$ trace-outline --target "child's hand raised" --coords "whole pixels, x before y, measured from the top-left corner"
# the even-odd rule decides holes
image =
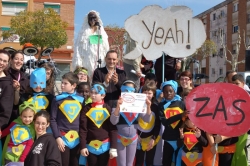
[[[147,97],[146,102],[147,106],[150,107],[151,106],[151,102]]]
[[[185,138],[184,137],[183,128],[179,128],[180,136],[181,139]]]
[[[117,106],[121,107],[119,106],[122,105],[123,101],[123,98],[119,97],[118,101],[117,102]]]
[[[81,150],[81,155],[87,157],[89,154],[89,152],[87,148],[85,148]]]
[[[193,131],[195,131],[195,135],[197,139],[198,138],[201,136],[201,132],[199,128],[197,128]]]
[[[65,145],[61,137],[58,137],[56,140],[56,141],[58,145],[58,147],[61,152],[64,152],[65,150]]]

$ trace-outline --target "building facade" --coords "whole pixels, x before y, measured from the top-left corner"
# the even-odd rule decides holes
[[[217,46],[217,54],[212,55],[202,60],[201,64],[202,66],[202,71],[209,76],[209,82],[214,82],[217,78],[225,76],[227,70],[231,70],[232,68],[230,64],[226,62],[224,54],[226,50],[227,57],[228,60],[232,60],[229,51],[234,55],[236,54],[236,44],[238,37],[238,30],[240,30],[241,39],[241,43],[239,52],[238,61],[245,60],[245,53],[246,47],[244,41],[245,38],[247,43],[250,35],[250,0],[227,0],[219,4],[194,17],[201,19],[204,24],[206,31],[207,35],[207,39],[214,41]],[[237,68],[239,72],[245,71],[245,64],[239,64]],[[221,37],[226,47],[225,51],[221,45]],[[242,35],[245,30],[245,37]]]
[[[75,4],[75,0],[0,0],[0,14],[1,12],[0,19],[0,35],[4,30],[9,30],[10,26],[10,22],[11,18],[15,16],[18,12],[26,10],[31,11],[39,10],[45,8],[53,8],[60,16],[62,20],[67,22],[68,26],[66,30],[68,38],[67,43],[60,48],[53,51],[51,55],[52,59],[57,63],[57,68],[62,72],[57,78],[59,80],[63,74],[71,70],[71,63],[73,54],[74,36],[74,20]],[[0,49],[7,47],[11,47],[17,50],[22,49],[17,39],[12,42],[8,42],[0,44]],[[50,57],[44,57],[44,59],[48,59]],[[3,38],[0,39],[3,40]]]

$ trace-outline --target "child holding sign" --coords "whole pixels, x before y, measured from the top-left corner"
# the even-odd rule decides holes
[[[187,117],[184,123],[184,124],[183,128],[180,128],[180,139],[178,140],[178,144],[181,148],[183,146],[182,150],[181,161],[181,166],[202,166],[202,157],[203,147],[205,147],[208,145],[208,141],[207,141],[205,132],[196,127],[188,117]]]
[[[159,118],[158,111],[158,107],[156,103],[155,96],[156,90],[156,86],[154,82],[149,82],[143,86],[142,89],[142,93],[146,94],[148,99],[152,102],[151,107],[152,114],[152,118],[150,122],[148,123],[143,121],[143,120],[140,116],[138,119],[138,133],[140,140],[139,138],[136,154],[136,166],[142,166],[144,162],[144,156],[146,155],[145,159],[146,161],[146,165],[148,166],[152,166],[153,164],[156,149],[156,145],[160,139],[159,132],[160,132],[161,124]]]
[[[170,166],[173,160],[175,163],[175,155],[177,152],[177,141],[180,137],[179,129],[182,125],[182,119],[186,117],[187,113],[188,112],[184,112],[186,108],[184,102],[182,101],[180,96],[176,94],[178,85],[176,81],[171,80],[163,83],[162,84],[162,88],[164,99],[164,101],[159,104],[159,110],[160,110],[159,114],[161,122],[165,127],[162,137],[164,141],[163,154],[163,160],[162,162],[163,166]]]
[[[120,106],[123,102],[123,98],[119,98],[116,109],[112,112],[111,117],[110,119],[112,124],[117,125],[118,132],[117,139],[118,137],[117,144],[117,154],[118,152],[117,162],[118,166],[132,166],[133,164],[134,159],[136,151],[138,135],[137,134],[137,128],[138,120],[137,122],[138,117],[141,117],[145,122],[149,122],[151,118],[151,101],[148,99],[146,99],[147,108],[147,112],[144,114],[135,113],[131,112],[120,112]],[[124,81],[121,87],[121,91],[124,92],[134,93],[135,91],[135,84],[134,82],[130,80],[125,80],[127,81]]]

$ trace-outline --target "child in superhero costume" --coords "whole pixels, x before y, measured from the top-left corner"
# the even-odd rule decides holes
[[[30,78],[30,88],[27,89],[26,93],[25,93],[20,96],[19,103],[20,104],[26,101],[32,102],[35,106],[35,111],[37,112],[43,109],[44,110],[48,111],[50,114],[51,106],[51,102],[54,96],[55,95],[50,94],[51,89],[48,87],[46,87],[46,72],[45,68],[37,68],[31,73]]]
[[[28,153],[31,148],[34,141],[35,135],[33,120],[35,113],[35,106],[30,102],[25,101],[24,103],[19,106],[19,112],[20,116],[12,122],[11,122],[9,126],[2,131],[2,133],[1,137],[3,137],[7,136],[3,149],[2,164],[4,165],[10,162],[24,162],[25,159]]]
[[[186,117],[187,113],[185,110],[185,105],[183,101],[181,101],[181,97],[177,94],[177,89],[178,85],[176,81],[171,80],[163,83],[162,84],[162,90],[164,98],[164,99],[159,105],[159,114],[162,125],[165,127],[162,137],[164,141],[163,154],[164,158],[163,156],[162,162],[163,166],[170,166],[172,162],[176,162],[176,156],[178,152],[177,141],[180,137],[180,134],[179,129],[182,125],[183,121],[181,120]]]
[[[147,166],[153,166],[154,158],[156,150],[156,145],[160,139],[159,133],[161,128],[161,123],[159,119],[158,108],[155,98],[156,88],[156,84],[153,82],[147,82],[142,88],[142,93],[146,94],[148,99],[150,100],[152,104],[151,105],[152,117],[150,122],[148,123],[143,121],[143,120],[140,116],[138,119],[138,131],[139,139],[136,152],[136,166],[142,166],[144,162],[144,157],[146,162],[145,162]]]
[[[84,98],[77,93],[76,92],[76,87],[78,83],[78,79],[77,75],[72,72],[68,72],[62,76],[62,86],[61,84],[62,93],[56,96],[52,102],[51,117],[51,127],[54,136],[58,145],[59,150],[61,151],[62,161],[62,166],[73,166],[71,165],[78,166],[79,164],[79,158],[80,154],[79,149],[79,137],[78,132],[79,134],[80,113],[82,109],[82,105],[84,102]]]
[[[208,141],[207,141],[205,132],[196,127],[188,117],[185,119],[183,128],[179,128],[180,134],[180,138],[178,141],[178,143],[179,147],[183,147],[181,149],[181,159],[176,158],[178,159],[177,160],[181,160],[181,166],[202,166],[202,157],[203,147],[205,147],[208,145]],[[178,164],[179,161],[177,161]]]
[[[151,102],[148,98],[146,101],[147,107],[147,113],[143,114],[135,113],[124,112],[120,112],[120,105],[122,104],[123,100],[122,98],[119,98],[116,109],[112,112],[111,117],[110,119],[112,124],[117,125],[118,132],[117,137],[117,151],[118,155],[117,160],[117,165],[120,166],[132,166],[133,164],[134,159],[136,151],[138,135],[137,136],[138,117],[140,117],[146,122],[150,122],[152,116],[151,115]],[[121,91],[123,92],[127,92],[131,93],[135,92],[135,84],[134,82],[130,80],[125,80],[127,81],[124,81],[121,87]]]
[[[90,84],[87,82],[82,82],[78,84],[77,89],[77,93],[78,93],[82,96],[84,97],[85,101],[85,105],[87,105],[87,104],[92,102],[91,98],[90,97]]]
[[[104,98],[106,93],[103,85],[97,83],[92,86],[91,91],[91,96],[92,102],[86,105],[83,109],[81,113],[80,126],[80,143],[81,155],[87,157],[88,165],[95,166],[105,166],[108,164],[109,158],[117,157],[117,152],[116,148],[117,140],[117,127],[110,122],[111,108],[104,102]]]

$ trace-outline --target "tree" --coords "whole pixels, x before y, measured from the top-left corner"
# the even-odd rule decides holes
[[[202,57],[198,59],[201,59],[200,62],[204,59],[212,54],[215,54],[217,52],[217,48],[215,43],[211,40],[206,40],[198,50],[197,48],[197,51],[193,54],[183,59],[182,71],[186,71],[185,70],[190,67],[189,66],[193,61],[194,63],[194,58],[192,57],[197,56]],[[199,65],[198,69],[198,73],[201,73],[201,65]]]
[[[119,49],[117,50],[120,55],[118,56],[121,56],[123,50],[123,46],[125,43],[125,39],[124,37],[125,33],[125,29],[120,27],[116,25],[109,25],[105,26],[105,31],[106,29],[109,39],[110,47],[114,49],[115,48]]]
[[[36,12],[24,11],[20,12],[17,16],[12,18],[11,21],[10,26],[10,30],[5,32],[2,36],[7,37],[12,35],[10,34],[16,34],[20,36],[19,43],[20,41],[20,45],[24,45],[26,43],[32,43],[34,46],[42,48],[41,49],[42,52],[45,47],[53,47],[58,48],[67,43],[67,36],[66,29],[68,24],[65,22],[61,20],[60,15],[57,14],[54,10],[50,8],[46,8],[46,9],[35,11]],[[39,55],[38,59],[40,59],[42,55]]]
[[[105,31],[107,32],[109,39],[110,49],[113,49],[117,51],[120,58],[120,62],[122,62],[121,57],[122,59],[123,53],[123,49],[124,45],[126,42],[125,36],[126,32],[125,29],[120,27],[116,25],[109,25],[105,26]]]
[[[238,38],[236,44],[236,50],[234,55],[230,50],[229,51],[226,47],[224,43],[224,34],[222,34],[220,35],[220,39],[221,45],[225,51],[224,50],[224,55],[226,62],[227,62],[232,66],[232,70],[235,71],[236,71],[238,64],[243,63],[245,63],[245,60],[239,61],[238,60],[239,53],[241,42],[240,30],[238,30]],[[231,60],[232,61],[228,60],[227,54],[227,50],[231,56]],[[245,43],[245,40],[244,41]]]

